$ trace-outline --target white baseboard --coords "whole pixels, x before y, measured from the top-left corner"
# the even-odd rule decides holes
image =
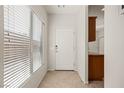
[[[48,69],[48,71],[55,71],[55,69]],[[74,71],[77,71],[77,69],[74,69]]]
[[[48,71],[55,71],[55,69],[48,69]]]
[[[74,68],[75,69],[73,70],[78,72],[78,69]]]
[[[89,84],[89,81],[84,81],[83,80],[84,84]]]

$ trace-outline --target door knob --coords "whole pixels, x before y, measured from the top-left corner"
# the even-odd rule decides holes
[[[56,45],[56,48],[58,48],[58,45]]]
[[[56,52],[58,52],[58,45],[54,46],[56,47]]]

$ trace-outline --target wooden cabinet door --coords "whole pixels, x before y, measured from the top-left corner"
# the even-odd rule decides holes
[[[97,80],[103,80],[104,74],[104,55],[89,55],[89,62],[88,66],[89,64],[88,69],[89,69],[88,72],[89,76],[88,76],[90,81]]]
[[[90,42],[91,41],[95,41],[96,39],[96,17],[89,17],[89,21],[88,24],[89,22],[88,26],[89,32],[88,41]]]

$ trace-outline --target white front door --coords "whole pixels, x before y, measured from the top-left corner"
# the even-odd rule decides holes
[[[73,69],[74,59],[74,51],[73,47],[74,45],[73,43],[74,41],[73,42],[74,38],[73,30],[71,29],[58,29],[60,30],[56,30],[56,70],[73,70],[74,68]]]

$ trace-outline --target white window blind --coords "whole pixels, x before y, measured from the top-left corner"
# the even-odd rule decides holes
[[[30,77],[31,58],[30,53],[30,26],[31,22],[30,21],[31,17],[30,9],[28,7],[24,6],[4,6],[4,87],[12,88],[19,87],[26,79]]]
[[[33,17],[32,15],[33,19],[32,17],[33,21],[32,19],[33,23],[33,34],[32,32],[33,38],[33,72],[34,72],[39,68],[41,67],[42,61],[42,40],[41,42],[42,36],[41,38],[42,30],[42,23],[38,17],[33,13]]]

